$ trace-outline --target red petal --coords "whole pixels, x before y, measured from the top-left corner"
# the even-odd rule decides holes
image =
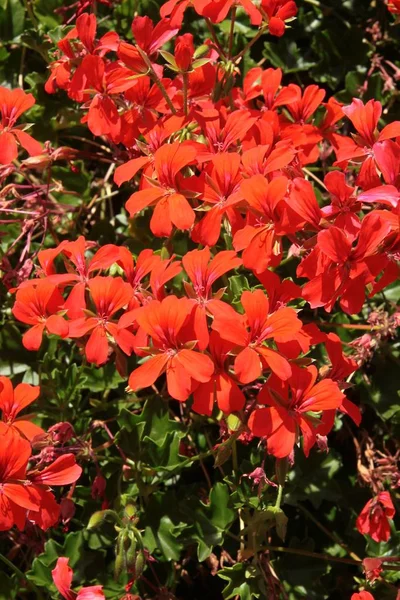
[[[131,390],[136,391],[151,386],[158,378],[164,370],[169,360],[167,354],[163,353],[150,358],[131,373],[128,384]]]
[[[54,485],[68,485],[77,481],[82,473],[82,468],[76,464],[75,456],[72,454],[64,454],[56,459],[53,463],[44,469],[38,474],[30,477],[31,481],[51,486]]]
[[[261,362],[258,353],[254,349],[247,347],[237,355],[234,364],[235,372],[240,382],[244,384],[247,384],[257,379],[261,376]]]

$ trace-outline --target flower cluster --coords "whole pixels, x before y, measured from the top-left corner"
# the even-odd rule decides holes
[[[130,159],[115,169],[116,185],[138,181],[138,187],[125,204],[130,217],[151,208],[150,229],[155,236],[172,238],[176,230],[186,231],[191,240],[204,248],[190,251],[179,260],[143,250],[135,260],[127,248],[107,244],[88,258],[89,245],[82,236],[75,242],[63,241],[55,248],[39,252],[39,276],[18,286],[13,312],[16,319],[31,326],[22,339],[26,349],[38,350],[44,332],[79,341],[88,361],[102,366],[115,351],[118,370],[125,373],[125,356],[133,353],[146,360],[129,375],[129,390],[137,391],[154,385],[165,372],[168,396],[183,402],[193,395],[193,410],[210,415],[215,401],[226,415],[246,407],[246,386],[264,382],[247,424],[254,435],[267,438],[268,451],[279,458],[290,455],[302,432],[305,453],[332,428],[336,410],[347,412],[359,424],[360,412],[343,395],[343,384],[357,365],[343,355],[338,337],[323,333],[314,323],[305,323],[290,302],[305,300],[312,309],[323,307],[329,312],[338,300],[342,311],[352,314],[361,311],[366,292],[373,295],[398,277],[398,173],[400,123],[396,122],[377,130],[382,108],[379,102],[355,100],[347,107],[332,99],[324,103],[325,91],[312,84],[302,91],[296,84],[283,85],[281,69],[250,69],[241,88],[234,86],[226,96],[226,54],[211,42],[198,52],[189,33],[175,39],[175,55],[160,49],[177,34],[187,3],[172,2],[162,7],[162,19],[155,27],[148,17],[136,17],[131,25],[136,45],[125,42],[113,31],[98,39],[95,15],[82,14],[69,34],[59,42],[60,56],[52,65],[46,88],[51,94],[60,88],[87,110],[84,119],[92,133],[124,148],[119,154]],[[212,289],[216,282],[240,266],[252,272],[261,286],[242,293],[240,314],[224,298],[224,288]],[[276,30],[276,19],[295,15],[294,3],[265,2],[259,9],[243,4],[253,23],[266,22]],[[335,157],[334,167],[321,182],[323,203],[319,203],[307,169],[323,154]],[[192,4],[197,12],[216,23],[224,18],[232,5],[225,3]],[[298,258],[297,278],[309,280],[302,286],[279,278],[275,271],[284,259]],[[308,355],[315,344],[323,344],[332,366],[322,376]],[[173,278],[184,275],[184,296],[173,295],[167,287]],[[340,122],[348,118],[356,132],[349,137],[340,134]],[[233,250],[214,251],[222,236],[229,237]],[[162,56],[167,64],[155,62]]]
[[[338,414],[345,413],[358,425],[362,412],[344,395],[358,363],[345,353],[339,337],[314,320],[317,308],[329,313],[337,306],[348,315],[360,313],[367,298],[376,295],[399,277],[400,121],[381,127],[382,105],[374,100],[364,103],[356,98],[346,107],[316,86],[285,85],[281,69],[254,67],[239,84],[239,67],[243,54],[222,48],[215,36],[196,50],[192,34],[178,35],[185,10],[190,6],[211,25],[220,22],[240,6],[259,30],[280,37],[298,9],[292,0],[262,0],[258,6],[247,0],[170,0],[161,7],[161,19],[156,25],[147,17],[136,17],[132,24],[133,43],[123,40],[115,31],[98,37],[96,16],[84,12],[61,41],[45,87],[50,95],[62,90],[85,111],[82,122],[114,150],[116,186],[131,190],[125,208],[131,220],[150,214],[150,229],[155,238],[166,238],[165,252],[143,249],[136,257],[127,247],[110,244],[97,248],[83,237],[38,252],[37,273],[17,286],[12,313],[17,320],[30,327],[23,333],[23,347],[34,352],[41,347],[44,334],[74,341],[88,362],[100,366],[113,359],[132,393],[148,388],[180,402],[190,401],[192,410],[206,416],[218,409],[226,416],[236,412],[247,435],[262,438],[268,453],[279,459],[293,459],[295,446],[302,444],[306,457],[315,444],[324,445]],[[56,504],[47,486],[73,483],[81,474],[72,455],[64,455],[43,470],[26,472],[33,424],[16,420],[19,410],[34,399],[32,390],[26,399],[3,405],[4,458],[1,474],[4,527],[22,526],[27,518],[45,528],[55,521]],[[17,117],[32,104],[31,99],[15,89],[0,107],[3,119],[1,162],[14,160],[18,141],[31,154],[40,153],[14,125]],[[368,503],[357,520],[358,530],[377,540],[387,540],[394,509],[387,491]],[[70,589],[72,574],[63,557],[52,574],[59,590],[66,598],[77,597]],[[249,277],[235,303],[228,291],[228,277],[235,274]],[[174,254],[173,240],[176,233],[186,237],[190,250],[182,255]],[[290,261],[295,280],[281,278],[279,269]],[[127,357],[136,355],[136,366],[129,374]],[[312,171],[315,164],[323,164],[321,180]],[[353,597],[368,598],[366,591]],[[15,399],[23,393],[16,387]]]
[[[10,530],[15,524],[20,531],[25,528],[27,521],[45,530],[57,523],[60,516],[60,507],[51,490],[51,486],[62,486],[74,483],[80,477],[82,470],[76,463],[74,454],[64,453],[48,465],[42,460],[29,470],[27,465],[32,458],[31,441],[45,433],[42,429],[25,418],[18,417],[19,413],[33,402],[39,396],[40,388],[22,382],[13,389],[11,381],[6,377],[0,377],[0,409],[2,413],[2,420],[0,424],[0,531]]]

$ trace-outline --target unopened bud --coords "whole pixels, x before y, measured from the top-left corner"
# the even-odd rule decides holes
[[[136,558],[135,567],[135,575],[136,579],[139,579],[143,573],[145,567],[146,559],[145,561],[145,556],[143,550],[139,550],[139,551]]]

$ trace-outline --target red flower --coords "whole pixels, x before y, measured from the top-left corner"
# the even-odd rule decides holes
[[[32,94],[27,94],[21,89],[17,89],[11,90],[0,86],[0,111],[1,115],[0,132],[0,164],[7,165],[17,158],[18,154],[18,149],[17,142],[32,156],[42,153],[41,144],[35,140],[21,128],[14,126],[18,118],[35,104],[35,99]]]
[[[174,55],[176,64],[180,72],[184,73],[190,70],[192,63],[194,52],[195,50],[193,42],[193,36],[189,33],[177,37],[175,41],[175,50]]]
[[[248,179],[244,180],[240,187],[245,199],[249,205],[250,210],[247,214],[247,226],[235,233],[233,244],[236,251],[243,250],[242,257],[244,266],[258,273],[262,273],[271,265],[276,266],[280,261],[282,251],[279,233],[284,234],[280,227],[282,212],[282,203],[287,191],[288,181],[286,177],[278,177],[269,182],[261,175],[256,175]]]
[[[215,257],[211,258],[210,249],[207,247],[202,250],[194,250],[183,256],[182,262],[185,270],[193,285],[184,284],[186,292],[195,304],[193,315],[195,336],[198,342],[198,346],[201,351],[208,346],[209,336],[207,321],[207,314],[214,316],[228,312],[231,307],[219,300],[220,294],[217,292],[213,297],[212,288],[213,283],[223,275],[230,270],[236,268],[241,264],[241,260],[237,257],[235,251],[222,251],[217,253]]]
[[[118,46],[119,38],[116,32],[108,32],[97,41],[96,38],[97,25],[96,16],[93,14],[84,13],[77,18],[75,26],[64,38],[59,41],[57,45],[59,49],[63,54],[59,59],[50,64],[51,74],[45,85],[45,89],[47,93],[51,94],[56,92],[58,88],[69,90],[72,72],[79,66],[86,55],[93,54],[103,56],[108,52],[112,50],[116,51]]]
[[[71,322],[69,326],[69,337],[81,337],[91,332],[85,347],[85,353],[87,360],[99,366],[105,363],[109,356],[109,345],[108,336],[114,339],[116,344],[127,354],[131,354],[134,343],[134,336],[127,329],[120,327],[112,319],[113,315],[129,304],[133,296],[133,290],[129,283],[123,282],[122,278],[96,276],[87,283],[96,312],[85,311],[90,316],[81,318]]]
[[[57,503],[53,494],[50,490],[50,487],[68,485],[76,482],[79,478],[82,472],[81,467],[76,464],[74,455],[70,454],[65,454],[60,456],[50,465],[40,471],[36,470],[32,471],[27,474],[28,479],[40,496],[40,510],[35,512],[29,511],[28,516],[28,520],[45,530],[52,526],[59,520],[61,508]]]
[[[297,12],[297,6],[293,0],[262,0],[261,5],[269,17],[268,26],[269,24],[269,32],[273,35],[280,37],[284,34],[285,28],[285,22],[286,20],[296,16]]]
[[[129,388],[134,391],[151,386],[163,372],[166,372],[168,394],[179,401],[185,401],[199,383],[205,383],[210,380],[214,370],[214,365],[209,357],[194,350],[196,343],[192,326],[185,329],[189,323],[193,307],[192,303],[186,298],[179,299],[174,296],[169,296],[162,301],[152,301],[146,306],[137,310],[136,319],[140,326],[152,340],[152,347],[148,349],[149,359],[130,374],[129,380]]]
[[[388,8],[389,11],[394,14],[399,14],[400,16],[400,0],[386,0]]]
[[[269,110],[273,110],[280,106],[285,106],[292,102],[296,102],[298,98],[298,94],[296,89],[290,86],[283,87],[279,90],[282,79],[282,71],[279,67],[278,69],[268,68],[262,72],[261,78],[262,92],[264,97],[265,107]]]
[[[129,303],[129,309],[138,308],[144,299],[144,289],[142,281],[162,261],[161,257],[154,254],[153,250],[147,249],[143,250],[138,256],[135,263],[132,253],[125,247],[123,246],[119,248],[120,255],[117,261],[118,265],[123,269],[125,276],[133,291],[131,299]]]
[[[351,600],[374,600],[374,599],[373,595],[369,592],[364,590],[357,593],[355,593],[351,596]]]
[[[375,542],[388,542],[390,535],[390,528],[389,519],[393,518],[395,514],[395,510],[389,492],[385,491],[378,494],[378,495],[367,502],[357,519],[356,526],[359,532],[364,535],[369,535]]]
[[[350,236],[356,236],[360,226],[360,220],[357,215],[361,208],[360,199],[355,196],[355,188],[347,185],[345,174],[338,171],[332,171],[325,176],[324,183],[331,196],[331,204],[322,208],[321,213],[327,219],[334,219],[334,224]]]
[[[74,592],[71,588],[73,576],[73,570],[68,566],[69,558],[65,557],[61,557],[57,559],[56,567],[52,571],[52,578],[59,592],[65,600],[104,600],[105,598],[103,591],[103,587],[100,585],[85,587],[81,588],[78,593]]]
[[[324,379],[316,384],[318,372],[314,365],[301,370],[297,365],[292,365],[292,375],[287,381],[283,381],[274,373],[260,392],[257,399],[259,404],[267,404],[268,408],[258,408],[250,415],[249,426],[254,435],[267,438],[268,452],[279,458],[284,458],[292,452],[294,444],[298,441],[300,430],[303,435],[303,447],[305,455],[308,456],[310,449],[315,443],[318,421],[315,417],[307,414],[339,408],[343,402],[344,396],[335,382],[330,379]]]
[[[372,583],[376,580],[379,579],[383,570],[382,567],[382,559],[378,558],[366,558],[362,561],[365,574],[367,581]]]
[[[80,477],[82,470],[75,462],[75,457],[71,454],[64,454],[43,470],[26,473],[27,466],[31,453],[31,447],[28,441],[16,434],[11,428],[6,433],[0,436],[0,531],[8,530],[15,524],[20,530],[24,529],[27,518],[43,529],[50,527],[59,519],[60,508],[48,486],[59,485],[67,485],[73,483]]]
[[[24,335],[22,339],[24,347],[29,350],[38,350],[42,342],[43,331],[47,330],[51,334],[58,335],[63,338],[67,337],[68,333],[68,324],[60,313],[64,308],[64,300],[58,288],[53,284],[46,280],[36,280],[35,285],[31,285],[18,289],[16,295],[16,301],[13,307],[12,312],[16,319],[22,322],[32,326]]]
[[[350,160],[363,163],[358,178],[358,182],[362,187],[366,188],[374,187],[381,184],[377,174],[374,159],[375,147],[375,143],[382,142],[400,136],[400,121],[395,121],[385,126],[380,133],[377,128],[382,112],[382,106],[379,101],[371,100],[364,105],[360,99],[353,99],[352,105],[342,107],[343,112],[350,120],[353,124],[357,132],[352,138],[342,137],[336,135],[334,139],[337,158],[336,165],[345,164]]]
[[[234,208],[243,198],[240,186],[242,179],[240,171],[240,155],[232,153],[222,153],[213,157],[212,162],[206,169],[204,183],[200,195],[202,200],[209,209],[201,220],[195,226],[192,233],[192,239],[197,243],[209,246],[215,245],[219,239],[222,222],[226,214],[232,225],[238,217]]]
[[[209,381],[205,383],[201,383],[194,392],[194,401],[192,408],[194,411],[204,415],[211,415],[216,400],[219,409],[226,414],[241,410],[244,406],[245,402],[245,396],[238,386],[234,379],[230,374],[226,365],[229,356],[234,346],[231,342],[222,339],[216,331],[212,331],[210,337],[209,342],[210,352],[215,365],[215,372]]]
[[[64,306],[67,311],[68,318],[75,319],[83,316],[83,311],[86,307],[85,292],[88,282],[93,275],[98,271],[107,269],[118,260],[121,248],[112,244],[108,244],[101,247],[91,258],[87,259],[85,255],[87,251],[94,243],[87,242],[82,235],[76,241],[62,242],[56,249],[40,251],[38,257],[40,263],[43,268],[48,280],[55,284],[63,285],[74,284],[66,300]],[[64,255],[72,265],[66,264],[68,273],[62,274],[54,274],[54,268],[53,261],[60,252]]]
[[[326,94],[325,90],[321,89],[316,85],[310,85],[305,88],[304,91],[296,84],[290,84],[287,89],[297,96],[296,100],[291,99],[291,102],[287,103],[287,109],[296,123],[301,124],[308,122],[316,111],[320,106]]]
[[[40,496],[34,486],[24,485],[23,481],[26,480],[26,472],[27,464],[31,454],[31,447],[28,441],[24,439],[10,429],[4,434],[0,435],[0,531],[10,530],[15,524],[21,530],[25,528],[26,516],[28,510],[38,511],[41,503]]]
[[[211,160],[215,154],[224,153],[238,149],[238,142],[242,141],[257,119],[251,115],[251,112],[247,110],[236,111],[227,115],[223,111],[211,110],[205,110],[196,115],[203,134],[206,139],[206,148],[203,152],[200,145],[198,158],[198,162],[205,162]],[[225,161],[229,170],[229,160],[233,158],[233,154],[226,155]]]
[[[363,219],[359,232],[357,245],[353,247],[351,238],[342,230],[334,226],[319,232],[317,246],[311,253],[299,266],[297,270],[298,276],[305,276],[312,280],[303,287],[303,296],[310,304],[312,308],[323,306],[330,313],[336,300],[340,298],[340,307],[348,314],[360,312],[365,296],[365,285],[374,280],[377,273],[387,264],[385,260],[380,268],[378,263],[370,263],[371,259],[377,254],[379,247],[391,230],[390,220],[383,220],[380,215],[372,212]]]
[[[268,340],[273,340],[277,342],[283,342],[291,340],[300,329],[302,325],[294,310],[286,307],[280,308],[269,315],[269,303],[267,297],[260,289],[253,292],[245,291],[240,298],[246,314],[233,316],[231,312],[226,315],[218,313],[211,327],[218,332],[222,338],[231,342],[237,346],[239,350],[235,360],[234,368],[240,383],[250,383],[261,376],[263,368],[269,368],[284,380],[291,376],[291,366],[285,357],[263,344]]]
[[[132,32],[135,38],[137,45],[150,57],[156,53],[164,44],[174,37],[179,30],[177,27],[173,26],[170,19],[162,19],[154,26],[153,22],[148,16],[139,16],[134,18],[131,26]]]
[[[18,417],[19,413],[38,398],[40,391],[40,387],[31,385],[24,383],[18,384],[14,390],[10,378],[2,376],[0,379],[0,408],[2,412],[2,422],[0,422],[0,436],[10,427],[17,431],[29,440],[31,440],[37,435],[43,434],[44,431],[25,417]]]
[[[182,0],[169,0],[162,5],[160,12],[160,16],[165,17],[171,15],[171,21],[175,24],[180,27],[182,22],[184,12],[190,4],[198,14],[208,18],[214,23],[218,23],[224,20],[227,16],[231,8],[236,4],[241,5],[250,18],[252,25],[260,25],[262,20],[261,13],[250,0],[216,0]]]
[[[146,188],[132,194],[125,205],[131,217],[148,206],[155,205],[155,209],[152,216],[150,224],[151,231],[157,236],[169,236],[172,230],[173,225],[182,230],[189,229],[193,224],[196,215],[185,197],[185,179],[181,173],[182,169],[196,162],[196,150],[190,146],[183,145],[177,142],[163,146],[156,151],[154,159],[154,164],[156,179],[149,179]]]

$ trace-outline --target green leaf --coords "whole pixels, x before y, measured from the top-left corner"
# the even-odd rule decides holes
[[[226,567],[218,572],[218,576],[229,582],[223,590],[223,596],[225,600],[238,596],[242,600],[251,600],[255,598],[267,598],[267,591],[261,574],[256,566],[247,564],[243,562],[235,564],[233,567]]]
[[[235,513],[230,507],[230,497],[227,485],[219,482],[213,486],[209,498],[209,503],[205,504],[195,497],[191,497],[181,505],[181,509],[186,521],[192,524],[192,528],[188,534],[190,538],[198,542],[198,557],[200,561],[205,560],[211,553],[214,546],[222,544],[226,530],[236,517]]]
[[[124,408],[117,419],[121,429],[118,435],[118,442],[124,451],[130,454],[135,461],[139,460],[156,469],[173,470],[186,460],[179,453],[180,440],[186,435],[180,424],[169,417],[168,405],[158,397],[153,397],[147,401],[140,415],[135,415]]]

